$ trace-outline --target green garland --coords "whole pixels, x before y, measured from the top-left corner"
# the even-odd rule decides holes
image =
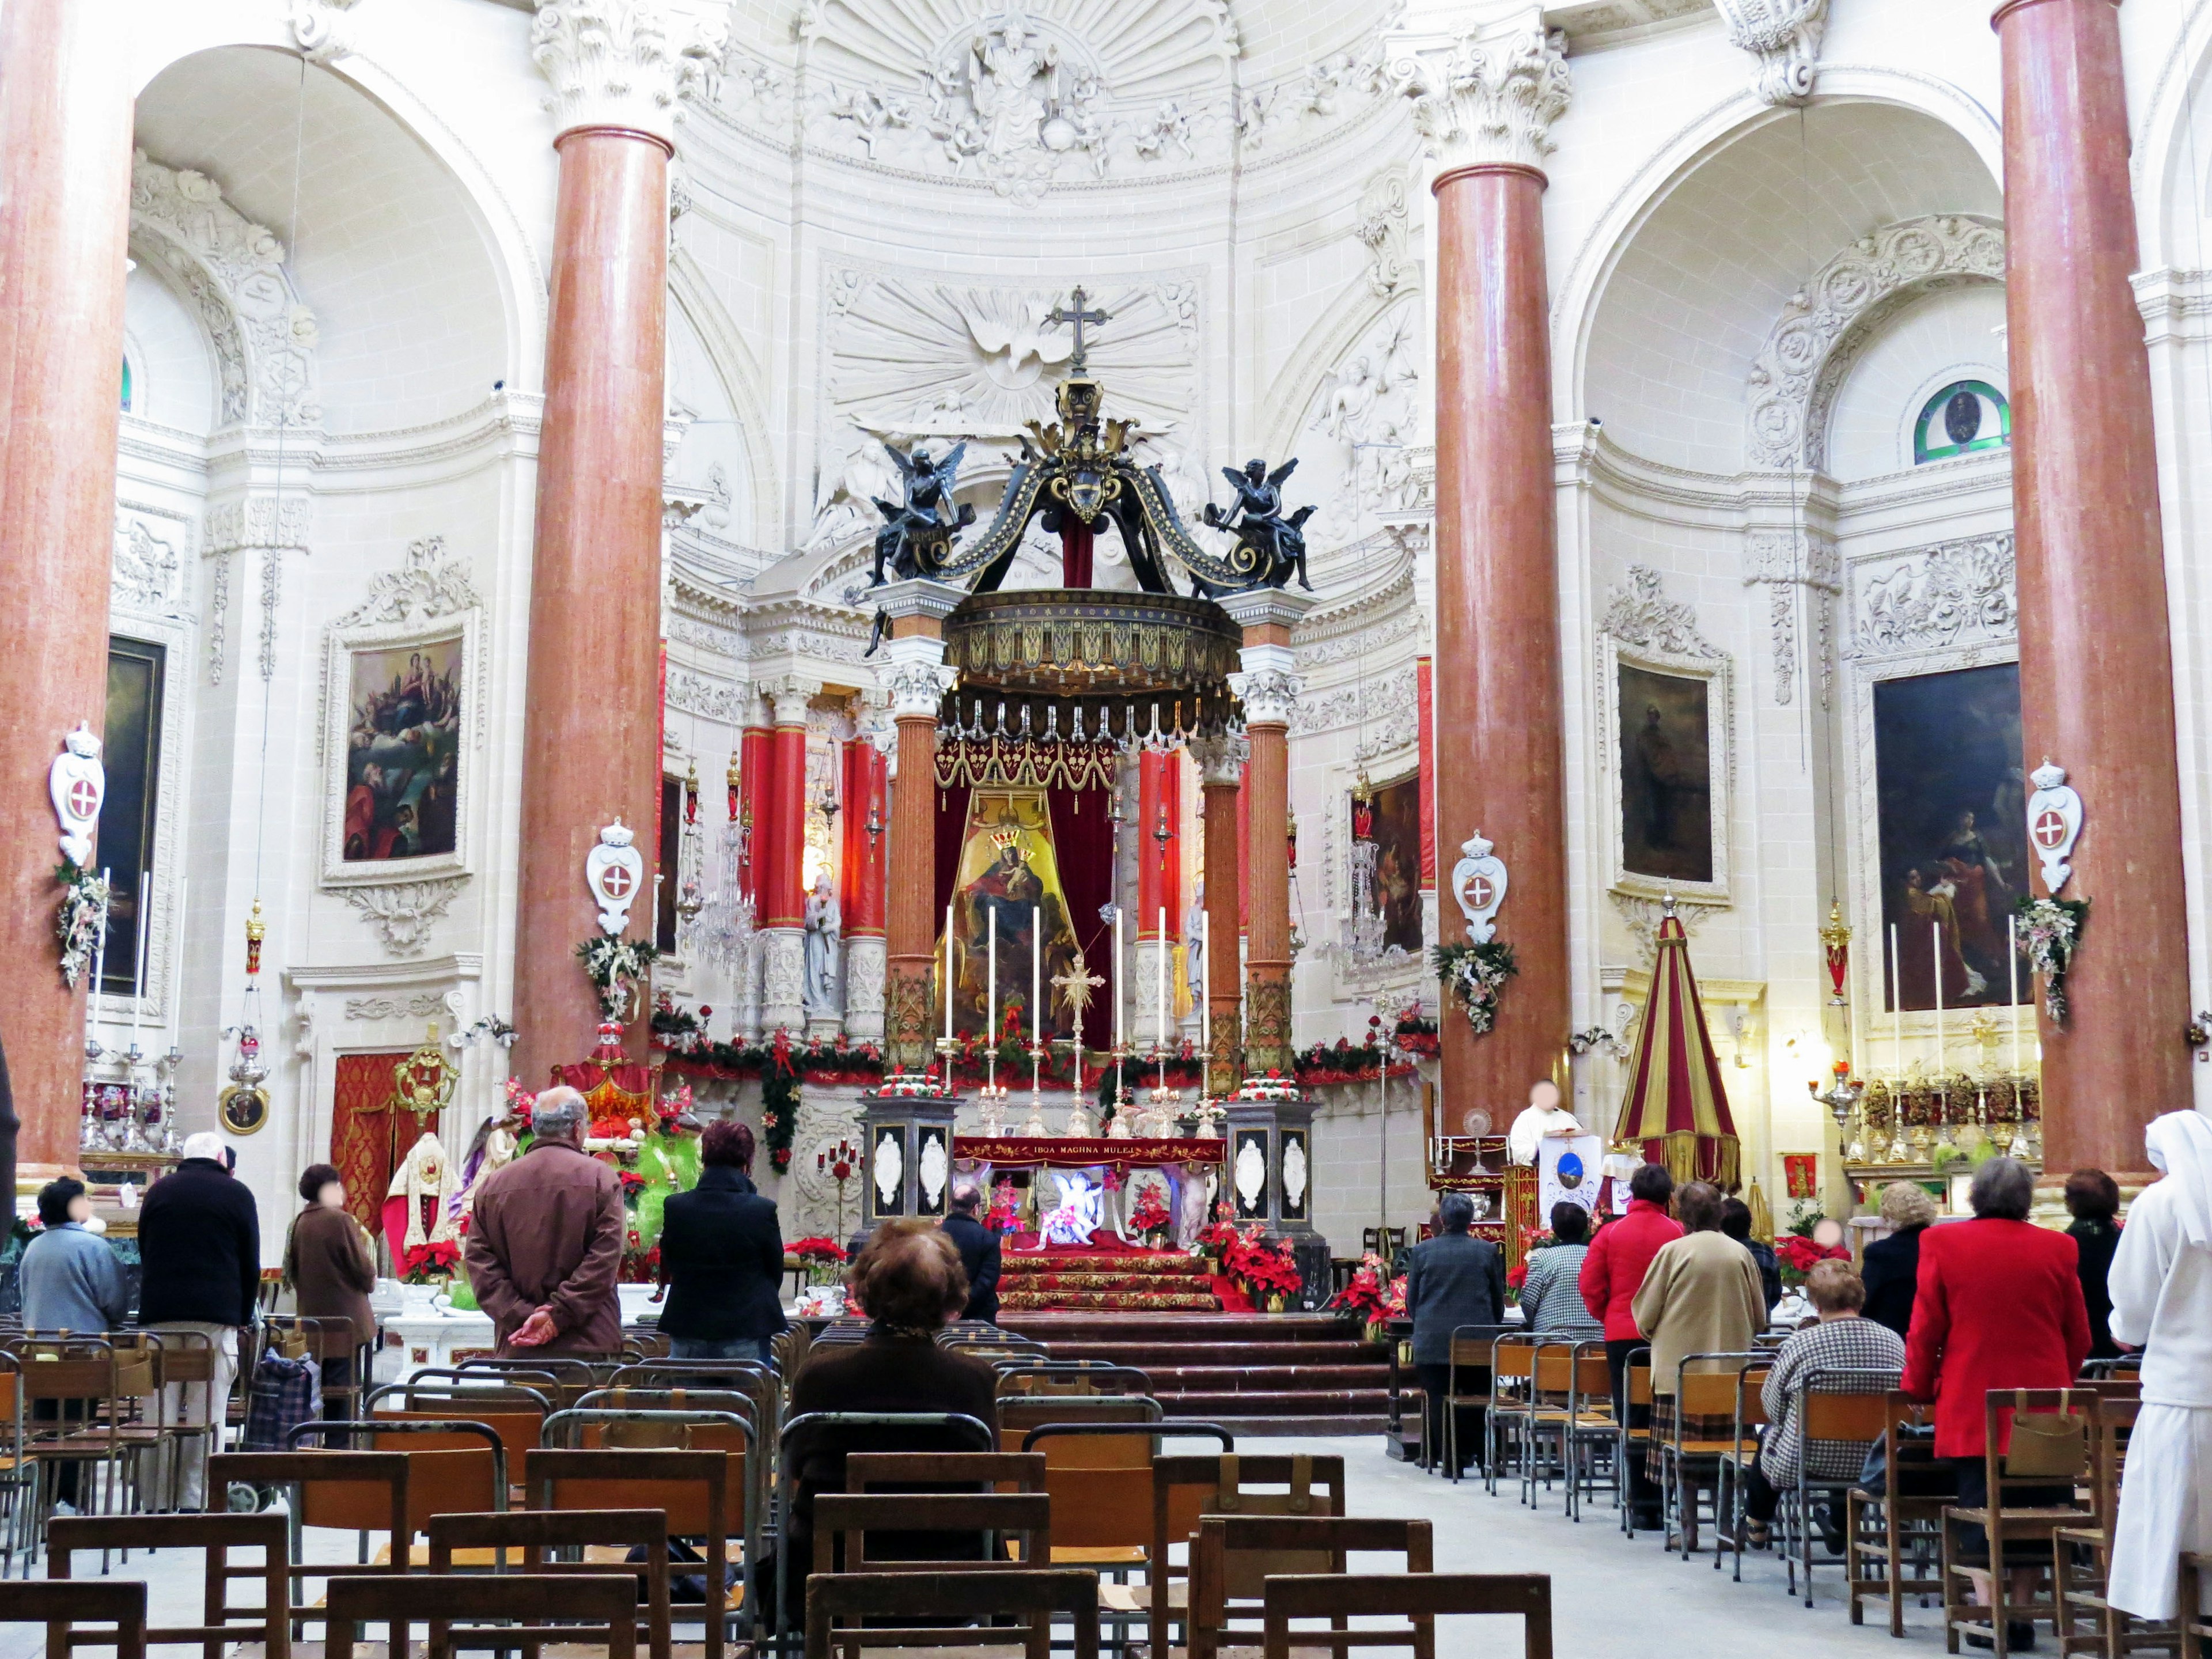
[[[1446,989],[1458,996],[1470,1024],[1478,1035],[1492,1030],[1503,986],[1517,970],[1512,945],[1505,942],[1494,940],[1486,943],[1461,943],[1435,946],[1430,952],[1431,968]]]
[[[790,1167],[800,1100],[799,1075],[787,1054],[773,1055],[762,1070],[762,1139],[769,1152],[772,1167],[780,1174]]]
[[[575,951],[596,991],[605,1019],[625,1018],[631,1005],[634,986],[647,976],[661,951],[651,939],[626,939],[602,934],[588,939],[577,945]]]

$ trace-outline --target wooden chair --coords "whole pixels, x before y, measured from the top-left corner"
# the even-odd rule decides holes
[[[2206,1659],[2205,1638],[2212,1636],[2212,1615],[2203,1612],[2203,1576],[2212,1566],[2212,1558],[2185,1552],[2179,1559],[2179,1572],[2177,1631],[2179,1634],[2180,1659]]]
[[[436,1515],[428,1522],[426,1565],[431,1574],[451,1574],[458,1568],[486,1567],[506,1572],[510,1551],[520,1551],[519,1568],[526,1574],[605,1574],[615,1571],[634,1547],[644,1550],[647,1615],[641,1626],[652,1659],[670,1659],[673,1635],[666,1516],[659,1510],[576,1510]],[[578,1551],[574,1559],[556,1559],[556,1552]]]
[[[1717,1532],[1723,1523],[1719,1504],[1719,1471],[1724,1462],[1740,1462],[1754,1446],[1737,1428],[1739,1398],[1761,1389],[1771,1356],[1753,1353],[1707,1352],[1684,1356],[1677,1377],[1671,1429],[1660,1443],[1663,1513],[1674,1526],[1686,1561],[1691,1553],[1692,1536],[1698,1520],[1698,1493],[1710,1488],[1715,1494],[1712,1519]],[[1692,1424],[1725,1419],[1733,1425],[1725,1437],[1692,1431]]]
[[[0,1581],[0,1625],[37,1623],[46,1626],[48,1659],[64,1659],[76,1647],[114,1648],[118,1659],[145,1659],[147,1587],[143,1582],[49,1581]],[[112,1629],[87,1632],[76,1627],[86,1623],[112,1626]]]
[[[1723,1458],[1718,1464],[1719,1482],[1715,1498],[1716,1522],[1714,1567],[1718,1571],[1723,1550],[1735,1555],[1733,1578],[1741,1583],[1743,1551],[1741,1536],[1746,1520],[1747,1486],[1761,1445],[1756,1431],[1770,1423],[1764,1400],[1765,1370],[1746,1369],[1737,1373],[1733,1437],[1739,1447],[1746,1448],[1735,1455]],[[1747,1381],[1757,1377],[1757,1389],[1747,1389]]]
[[[1023,1437],[1033,1428],[1073,1423],[1128,1423],[1157,1424],[1164,1418],[1164,1411],[1158,1399],[1134,1395],[999,1395],[996,1405],[1000,1449],[1021,1449]]]
[[[1543,1339],[1537,1342],[1528,1407],[1521,1425],[1525,1451],[1521,1469],[1522,1500],[1534,1509],[1539,1480],[1548,1488],[1550,1464],[1542,1456],[1547,1444],[1557,1449],[1556,1467],[1569,1486],[1566,1507],[1571,1516],[1577,1515],[1573,1486],[1579,1462],[1578,1450],[1595,1437],[1611,1439],[1610,1373],[1601,1343],[1578,1342],[1566,1339]]]
[[[294,1640],[301,1639],[305,1625],[327,1617],[320,1606],[308,1602],[306,1591],[308,1580],[325,1579],[327,1590],[349,1577],[404,1573],[410,1553],[398,1545],[410,1537],[410,1459],[402,1453],[362,1450],[299,1450],[292,1451],[218,1454],[209,1460],[207,1477],[212,1492],[234,1481],[258,1487],[282,1487],[287,1490],[288,1582],[292,1583],[290,1632]],[[305,1561],[304,1531],[308,1526],[353,1531],[361,1535],[360,1561],[354,1564]],[[386,1533],[391,1563],[373,1565],[368,1560],[368,1534]]]
[[[1602,1338],[1585,1340],[1574,1345],[1572,1381],[1565,1428],[1568,1458],[1566,1510],[1570,1519],[1579,1524],[1584,1494],[1594,1496],[1598,1489],[1598,1467],[1601,1451],[1617,1449],[1620,1431],[1612,1396],[1610,1368]],[[1617,1466],[1612,1475],[1618,1489],[1620,1472]]]
[[[2174,1632],[2143,1629],[2133,1614],[2111,1606],[2105,1595],[2127,1443],[2142,1405],[2139,1392],[2110,1392],[2100,1388],[2090,1411],[2088,1495],[2091,1520],[2087,1526],[2061,1528],[2053,1534],[2053,1603],[2059,1654],[2093,1653],[2113,1659],[2146,1648],[2170,1654],[2176,1645]]]
[[[1847,1498],[1846,1554],[1850,1622],[1863,1624],[1865,1602],[1880,1598],[1887,1603],[1890,1635],[1903,1638],[1905,1597],[1943,1594],[1939,1553],[1943,1510],[1955,1503],[1956,1492],[1942,1490],[1950,1480],[1949,1465],[1934,1455],[1932,1437],[1905,1435],[1905,1430],[1932,1427],[1934,1406],[1911,1401],[1893,1389],[1884,1399],[1885,1467],[1882,1490],[1878,1493],[1855,1486]],[[1937,1570],[1916,1573],[1908,1571],[1908,1556]],[[1879,1571],[1868,1571],[1878,1560]]]
[[[1401,1575],[1324,1575],[1272,1577],[1265,1585],[1262,1659],[1291,1659],[1294,1650],[1324,1649],[1340,1656],[1356,1646],[1412,1646],[1417,1659],[1435,1659],[1434,1619],[1462,1614],[1520,1616],[1523,1621],[1523,1659],[1552,1659],[1551,1580],[1547,1575],[1410,1574]],[[1409,1626],[1393,1629],[1345,1628],[1347,1619],[1390,1617],[1406,1618]],[[1330,1618],[1335,1628],[1291,1630],[1291,1620]]]
[[[1073,1659],[1098,1659],[1098,1583],[1093,1574],[1079,1570],[1030,1569],[1011,1571],[841,1574],[811,1578],[807,1587],[805,1659],[854,1659],[865,1647],[927,1648],[937,1654],[1021,1645],[1025,1659],[1051,1659],[1051,1618],[1062,1613],[1073,1621]],[[1018,1620],[1019,1623],[991,1622],[979,1628],[963,1621]],[[963,1623],[915,1626],[915,1619]],[[870,1621],[865,1629],[844,1621]]]
[[[766,1527],[772,1456],[761,1448],[763,1406],[752,1390],[620,1385],[594,1390],[581,1396],[575,1406],[549,1419],[541,1431],[540,1443],[549,1446],[607,1446],[675,1449],[722,1449],[731,1459],[730,1491],[740,1494],[747,1549],[758,1550]],[[770,1421],[777,1413],[772,1398],[764,1409]]]
[[[1047,1490],[1048,1457],[1043,1452],[1007,1453],[854,1453],[846,1457],[847,1492],[857,1494],[888,1490],[950,1492],[976,1489],[1037,1493]]]
[[[1177,1569],[1171,1553],[1180,1546],[1194,1551],[1200,1523],[1206,1515],[1273,1515],[1340,1516],[1346,1513],[1344,1459],[1339,1455],[1245,1455],[1226,1451],[1220,1455],[1167,1455],[1153,1460],[1152,1535],[1144,1586],[1102,1585],[1099,1596],[1108,1613],[1145,1616],[1153,1654],[1168,1655],[1170,1625],[1178,1615],[1188,1617],[1188,1568]]]
[[[455,1649],[534,1650],[539,1642],[604,1646],[612,1659],[635,1659],[635,1572],[620,1574],[466,1576],[391,1575],[356,1577],[331,1584],[325,1659],[353,1659],[356,1627],[374,1621],[392,1627],[388,1654],[404,1653],[406,1631],[415,1622],[429,1626],[427,1659],[447,1659]]]
[[[1010,1395],[1057,1396],[1152,1396],[1153,1384],[1146,1371],[1132,1367],[1094,1360],[1051,1361],[1024,1358],[996,1364],[996,1394],[1002,1398]]]
[[[1441,1417],[1448,1475],[1455,1484],[1461,1478],[1457,1413],[1462,1405],[1480,1406],[1486,1412],[1483,1431],[1486,1490],[1494,1496],[1504,1454],[1503,1444],[1509,1434],[1519,1435],[1531,1406],[1536,1344],[1532,1337],[1511,1334],[1482,1338],[1463,1336],[1461,1333],[1488,1328],[1455,1328],[1450,1340],[1447,1390]],[[1480,1375],[1480,1395],[1462,1389],[1459,1375],[1463,1365]]]
[[[351,1418],[362,1414],[362,1402],[367,1392],[365,1365],[361,1363],[362,1352],[349,1320],[292,1315],[274,1316],[264,1322],[264,1335],[271,1340],[289,1335],[306,1357],[317,1362],[320,1374],[320,1392],[327,1407],[334,1400],[344,1407],[340,1415]],[[330,1360],[344,1360],[349,1365],[347,1382],[332,1384],[327,1373]]]
[[[288,1432],[289,1451],[312,1441],[341,1440],[374,1453],[396,1454],[409,1460],[405,1540],[410,1541],[435,1514],[505,1510],[509,1504],[508,1455],[498,1428],[483,1422],[455,1418],[392,1416],[362,1423],[319,1420],[295,1425]],[[394,1534],[373,1565],[404,1553],[402,1535]]]
[[[525,1466],[526,1503],[531,1510],[658,1510],[664,1516],[665,1538],[699,1537],[705,1539],[704,1601],[702,1609],[706,1659],[722,1659],[732,1610],[727,1589],[728,1540],[732,1534],[730,1495],[731,1470],[726,1455],[718,1450],[590,1449],[537,1449],[526,1454]],[[749,1610],[756,1600],[740,1591],[738,1606]]]
[[[1615,1498],[1622,1533],[1632,1538],[1634,1534],[1634,1507],[1630,1502],[1629,1459],[1645,1455],[1652,1438],[1648,1416],[1654,1401],[1650,1355],[1648,1347],[1630,1352],[1623,1377],[1622,1397],[1618,1405]],[[1644,1423],[1635,1421],[1639,1413],[1644,1414]]]
[[[76,1552],[161,1548],[198,1549],[205,1552],[203,1622],[198,1626],[145,1628],[141,1639],[155,1644],[203,1643],[206,1659],[220,1659],[227,1643],[252,1641],[264,1644],[265,1659],[285,1659],[290,1650],[287,1524],[281,1515],[202,1514],[56,1517],[48,1523],[48,1579],[71,1582]],[[228,1586],[238,1579],[260,1579],[264,1586],[258,1607],[233,1607]],[[259,1565],[240,1565],[232,1560],[232,1551],[258,1548],[263,1554]]]
[[[1797,1574],[1802,1571],[1805,1606],[1814,1605],[1813,1504],[1816,1494],[1826,1493],[1832,1506],[1847,1504],[1857,1478],[1825,1479],[1810,1472],[1811,1442],[1856,1443],[1861,1449],[1856,1461],[1863,1470],[1866,1450],[1884,1437],[1888,1428],[1888,1398],[1900,1379],[1896,1372],[1834,1369],[1809,1371],[1800,1381],[1799,1399],[1792,1415],[1792,1431],[1798,1443],[1798,1475],[1793,1487],[1784,1492],[1780,1513],[1797,1548],[1786,1560],[1789,1592],[1796,1594]],[[1850,1572],[1847,1532],[1844,1570]]]
[[[38,1475],[28,1537],[33,1547],[58,1497],[60,1464],[79,1465],[79,1507],[88,1513],[100,1510],[114,1485],[124,1448],[119,1428],[124,1419],[118,1350],[106,1337],[29,1334],[11,1346],[20,1370],[21,1395],[32,1408],[21,1452]],[[40,1407],[51,1407],[52,1416],[40,1414]]]
[[[1407,1573],[1428,1573],[1433,1570],[1433,1528],[1429,1521],[1337,1516],[1204,1516],[1191,1557],[1188,1632],[1189,1659],[1217,1659],[1224,1645],[1236,1641],[1249,1647],[1258,1632],[1236,1630],[1236,1621],[1256,1625],[1262,1618],[1265,1585],[1280,1575],[1345,1574],[1351,1553],[1402,1554]]]
[[[2010,1620],[2056,1620],[2055,1603],[2033,1599],[2023,1606],[2008,1601],[2004,1547],[2008,1540],[2038,1540],[2047,1549],[2057,1532],[2094,1518],[2088,1510],[2075,1505],[2024,1506],[2008,1504],[2005,1494],[2024,1487],[2076,1486],[2088,1472],[2090,1416],[2095,1392],[2070,1389],[1990,1389],[1985,1402],[1985,1466],[1989,1502],[1982,1507],[1947,1506],[1943,1510],[1942,1546],[1946,1638],[1966,1632],[1991,1638],[1997,1659],[2009,1654],[2006,1627]],[[1956,1561],[1957,1527],[1980,1526],[1987,1534],[1990,1603],[1979,1607],[1962,1598],[1971,1570]],[[2019,1434],[2018,1419],[2026,1414],[2042,1430],[2031,1439]],[[2014,1444],[2002,1455],[1999,1450],[2008,1420],[2014,1426]]]
[[[818,1493],[814,1503],[812,1573],[1012,1570],[1052,1561],[1052,1500],[1043,1493]],[[940,1548],[960,1539],[974,1539],[980,1546],[975,1554],[878,1557],[867,1553],[868,1537],[893,1533],[906,1534],[908,1546],[926,1548],[921,1534],[934,1536]],[[1019,1555],[1011,1557],[1004,1546],[1010,1534],[1020,1534]]]

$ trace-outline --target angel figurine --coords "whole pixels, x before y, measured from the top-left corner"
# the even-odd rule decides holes
[[[1309,503],[1287,518],[1283,517],[1281,486],[1298,464],[1294,457],[1270,473],[1261,458],[1249,460],[1241,472],[1230,467],[1221,471],[1237,496],[1235,505],[1226,513],[1211,501],[1203,507],[1202,520],[1211,527],[1232,532],[1239,544],[1233,562],[1253,575],[1257,585],[1283,588],[1294,570],[1301,587],[1311,591],[1307,577],[1303,526],[1316,508]]]
[[[872,587],[884,585],[887,563],[896,579],[906,580],[931,574],[949,549],[951,534],[975,521],[973,505],[952,503],[951,494],[966,443],[957,445],[941,463],[933,461],[927,449],[918,447],[908,454],[889,444],[884,446],[902,476],[902,500],[896,504],[878,496],[874,501],[886,521],[877,532]]]

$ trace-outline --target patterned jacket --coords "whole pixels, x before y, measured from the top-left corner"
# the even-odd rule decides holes
[[[1905,1364],[1905,1343],[1893,1330],[1862,1316],[1827,1321],[1801,1330],[1783,1343],[1761,1395],[1771,1425],[1763,1443],[1759,1466],[1775,1487],[1794,1486],[1798,1476],[1799,1444],[1794,1417],[1808,1378],[1814,1373],[1840,1370],[1889,1374],[1890,1382],[1864,1375],[1821,1384],[1821,1392],[1860,1392],[1894,1387]],[[1869,1443],[1825,1440],[1809,1443],[1808,1469],[1815,1479],[1854,1480],[1863,1468]]]
[[[1581,1297],[1577,1282],[1588,1247],[1580,1243],[1553,1245],[1530,1253],[1519,1304],[1531,1333],[1589,1340],[1603,1337],[1603,1322],[1591,1315]]]

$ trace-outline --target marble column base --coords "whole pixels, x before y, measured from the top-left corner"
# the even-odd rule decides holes
[[[882,1042],[885,1028],[885,978],[887,969],[887,942],[883,937],[859,936],[844,940],[844,1030],[849,1042]]]
[[[805,1028],[807,1018],[803,999],[805,971],[804,929],[796,927],[764,929],[760,935],[763,962],[759,1019],[764,1034],[781,1029],[797,1033]]]

